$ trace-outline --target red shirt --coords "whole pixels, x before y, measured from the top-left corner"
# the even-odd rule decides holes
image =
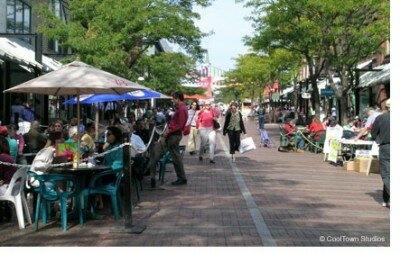
[[[176,133],[177,132],[182,131],[187,121],[188,117],[188,111],[186,105],[182,102],[180,103],[179,103],[178,107],[168,125],[168,134]]]
[[[312,122],[308,127],[308,131],[311,132],[316,132],[325,130],[325,129],[322,123]]]
[[[284,123],[283,126],[283,128],[289,136],[293,135],[294,134],[294,130],[295,130],[294,126],[292,126],[292,125],[288,123]]]
[[[198,128],[207,127],[213,127],[213,123],[214,113],[212,109],[208,110],[206,109],[202,109],[199,114],[197,118],[197,124]]]

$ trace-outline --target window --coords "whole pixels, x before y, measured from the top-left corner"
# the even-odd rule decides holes
[[[31,8],[29,5],[22,1],[18,0],[7,0],[7,8],[6,6],[7,14],[7,32],[10,33],[31,33]]]
[[[66,7],[62,0],[49,0],[49,5],[50,11],[52,11],[55,15],[57,17],[65,22],[66,22]],[[61,54],[64,53],[65,50],[60,46],[58,41],[50,39],[48,45],[48,49],[56,52]]]

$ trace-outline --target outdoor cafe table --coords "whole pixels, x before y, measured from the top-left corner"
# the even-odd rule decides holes
[[[361,140],[347,139],[340,139],[339,142],[341,144],[341,148],[340,148],[342,156],[343,158],[344,156],[343,152],[346,146],[347,148],[348,146],[351,156],[351,158],[353,158],[355,154],[355,151],[361,149],[366,149],[370,150],[374,142],[374,141]]]
[[[92,166],[94,167],[83,166],[76,168],[71,167],[73,166],[67,166],[53,167],[46,172],[50,173],[65,174],[70,174],[75,176],[78,180],[80,185],[80,189],[83,191],[88,184],[92,176],[98,173],[112,169],[111,166],[97,165]],[[80,193],[81,202],[81,204],[84,198]],[[74,210],[74,212],[72,212],[77,214],[77,210]],[[76,206],[73,208],[76,209]]]

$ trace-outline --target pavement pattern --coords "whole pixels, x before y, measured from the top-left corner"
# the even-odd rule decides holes
[[[215,164],[209,163],[209,158],[199,161],[197,155],[184,154],[184,161],[188,184],[183,186],[171,186],[170,182],[177,180],[172,164],[168,164],[165,185],[157,185],[157,190],[151,190],[148,176],[144,179],[141,194],[141,201],[136,204],[133,210],[133,223],[139,225],[145,225],[146,229],[141,234],[119,233],[112,233],[114,228],[124,228],[124,219],[115,222],[107,206],[102,212],[106,217],[101,220],[89,220],[81,227],[76,219],[68,221],[69,229],[65,232],[61,231],[60,219],[53,219],[45,226],[39,223],[39,231],[35,232],[32,224],[19,231],[15,213],[11,222],[0,222],[0,246],[259,246],[390,246],[390,209],[381,206],[382,182],[379,174],[367,175],[343,170],[342,166],[335,166],[323,161],[323,155],[308,152],[302,153],[281,153],[275,148],[258,147],[253,151],[239,155],[235,163],[231,163],[228,152],[229,142],[227,137],[218,132]],[[245,124],[248,134],[257,143],[261,140],[255,121],[249,120]],[[266,124],[266,128],[275,144],[279,145],[279,130],[277,124]],[[186,136],[180,144],[187,144]]]

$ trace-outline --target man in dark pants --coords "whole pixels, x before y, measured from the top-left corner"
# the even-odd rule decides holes
[[[389,207],[390,197],[390,98],[386,102],[387,111],[377,117],[374,122],[372,128],[371,132],[373,140],[375,140],[379,146],[379,153],[380,173],[384,184],[383,189],[383,201],[382,206]]]
[[[150,152],[150,160],[148,166],[149,171],[150,169],[151,183],[151,187],[154,188],[155,186],[155,179],[156,163],[159,161],[163,154],[169,151],[171,155],[173,162],[175,171],[178,179],[170,184],[175,185],[183,185],[187,184],[187,181],[184,169],[182,158],[180,154],[179,148],[179,144],[183,136],[182,132],[188,118],[188,111],[186,105],[183,103],[184,97],[182,92],[178,91],[173,94],[172,98],[176,108],[175,112],[171,119],[168,123],[168,128],[163,134],[162,138],[157,142],[152,145]]]

